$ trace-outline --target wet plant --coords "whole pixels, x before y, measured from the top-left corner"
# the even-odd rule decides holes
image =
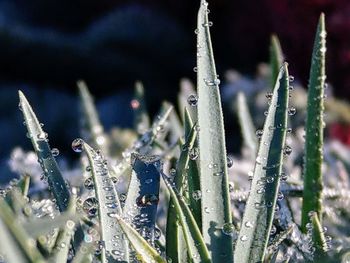
[[[119,131],[119,136],[113,136],[104,130],[90,92],[83,81],[78,82],[83,122],[81,136],[72,142],[72,150],[80,155],[81,165],[78,178],[66,178],[56,159],[59,150],[50,147],[47,135],[24,94],[19,91],[20,109],[42,171],[40,177],[47,185],[48,191],[29,188],[38,175],[23,165],[19,179],[12,180],[0,193],[0,262],[166,262],[171,263],[198,262],[233,262],[244,263],[267,262],[348,262],[350,242],[348,235],[350,214],[348,209],[350,192],[348,171],[350,163],[336,150],[323,151],[324,107],[326,35],[324,14],[320,16],[312,55],[306,114],[305,141],[298,139],[297,132],[292,132],[289,122],[297,112],[289,100],[293,96],[292,77],[289,73],[288,63],[284,62],[281,47],[276,36],[272,37],[270,66],[272,70],[267,82],[272,83],[266,96],[268,100],[263,129],[256,129],[244,91],[239,93],[233,103],[242,129],[243,147],[247,153],[239,160],[227,155],[223,115],[219,87],[220,81],[216,71],[210,33],[211,22],[208,18],[208,3],[202,0],[198,11],[197,40],[197,91],[187,81],[183,81],[179,98],[180,118],[171,103],[164,103],[151,124],[147,111],[142,83],[137,82],[131,106],[134,111],[134,131]],[[240,162],[247,162],[249,167],[240,174],[236,168]],[[329,170],[334,178],[324,177],[323,165]]]

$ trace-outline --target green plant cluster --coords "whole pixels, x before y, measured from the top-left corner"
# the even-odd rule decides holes
[[[254,169],[251,175],[250,192],[241,200],[242,206],[232,205],[230,194],[237,186],[230,184],[228,170],[232,165],[232,159],[227,157],[223,117],[219,88],[220,82],[216,71],[210,33],[209,11],[207,2],[203,0],[198,11],[197,42],[197,91],[188,86],[179,93],[180,119],[171,103],[164,103],[159,114],[151,125],[146,109],[142,84],[137,82],[135,96],[131,104],[135,114],[134,142],[125,147],[125,135],[111,136],[104,131],[86,84],[78,82],[84,121],[82,139],[75,139],[72,144],[73,151],[81,154],[82,172],[81,183],[73,187],[66,182],[55,159],[58,150],[50,148],[47,135],[23,93],[19,92],[20,106],[31,141],[43,171],[42,180],[46,181],[53,198],[41,193],[29,197],[30,174],[23,174],[20,180],[14,181],[0,194],[0,262],[75,262],[166,262],[179,263],[190,262],[239,263],[272,262],[337,262],[349,258],[345,245],[340,249],[333,249],[323,227],[323,180],[322,176],[323,150],[325,68],[326,36],[324,15],[320,15],[311,62],[310,78],[308,90],[305,144],[303,167],[303,184],[287,179],[284,164],[293,150],[286,142],[287,135],[291,133],[288,123],[295,110],[289,103],[292,78],[288,71],[288,64],[283,61],[281,49],[277,37],[272,37],[271,54],[271,82],[273,86],[267,96],[269,105],[263,129],[256,132],[244,93],[237,95],[236,105],[245,145],[250,152],[249,158],[255,162]],[[297,198],[302,211],[299,220],[293,215],[289,199]],[[127,185],[125,194],[118,188],[122,181]],[[159,218],[166,212],[166,223]]]

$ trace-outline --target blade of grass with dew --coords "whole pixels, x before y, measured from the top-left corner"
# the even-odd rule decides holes
[[[150,119],[148,115],[146,105],[144,93],[144,87],[142,83],[143,82],[137,81],[135,84],[134,98],[131,102],[131,106],[133,110],[134,116],[134,129],[140,134],[142,134],[149,129],[150,125]]]
[[[188,195],[189,206],[196,221],[198,226],[201,228],[202,224],[201,223],[201,200],[200,202],[201,197],[200,182],[198,166],[198,158],[197,154],[198,146],[197,133],[193,135],[195,136],[192,148],[195,151],[191,155],[192,159],[189,161],[187,173]],[[184,125],[185,133],[191,134],[192,129],[197,130],[197,124],[194,125],[189,112],[188,113],[187,108],[185,108]]]
[[[130,243],[138,254],[138,258],[137,259],[145,263],[151,262],[160,263],[166,263],[166,262],[157,252],[153,247],[149,245],[147,241],[132,227],[128,224],[119,216],[117,216],[116,219],[122,229],[127,237]]]
[[[327,254],[328,244],[327,244],[323,228],[318,218],[318,216],[316,212],[311,212],[311,217],[310,215],[311,222],[311,226],[310,228],[312,237],[313,245],[313,246],[315,250],[313,255],[315,263],[316,262],[328,262],[327,259],[328,258]]]
[[[1,242],[0,251],[0,258],[2,262],[12,262],[23,263],[27,262],[27,261],[24,254],[21,250],[13,236],[7,228],[6,226],[0,218],[0,238]]]
[[[308,91],[307,108],[305,143],[304,170],[304,185],[302,209],[302,231],[306,232],[306,224],[310,221],[308,214],[312,211],[316,212],[321,223],[322,223],[322,190],[323,186],[322,175],[323,149],[323,137],[324,123],[323,119],[324,105],[324,89],[326,76],[325,71],[326,34],[324,14],[321,14],[317,29],[312,56]]]
[[[169,180],[166,176],[162,173],[163,179],[173,201],[174,206],[177,213],[178,218],[181,225],[185,241],[187,245],[189,260],[189,262],[200,263],[211,262],[208,249],[198,227],[192,214],[183,197],[179,193],[172,183]]]
[[[69,219],[68,219],[63,226],[64,227],[60,227],[60,230],[53,249],[53,253],[51,257],[50,256],[50,261],[56,263],[66,263],[68,260],[69,255],[70,251],[70,244],[74,236],[75,230],[75,224],[76,224],[73,220]],[[68,207],[68,212],[75,216],[76,210],[76,190],[74,190],[73,193],[70,203]]]
[[[84,149],[88,158],[91,169],[92,176],[94,181],[95,194],[98,201],[98,209],[99,223],[101,231],[101,240],[103,244],[101,255],[102,255],[102,262],[128,261],[129,254],[127,241],[123,239],[123,233],[119,226],[115,220],[115,216],[123,214],[122,213],[120,202],[118,196],[111,179],[107,165],[101,153],[98,153],[86,143],[84,141]],[[119,240],[117,242],[113,240]]]
[[[184,243],[183,233],[181,227],[178,222],[176,209],[173,203],[173,199],[170,198],[169,202],[167,218],[166,233],[166,248],[167,256],[172,259],[172,262],[187,262],[187,251],[185,251],[183,241]],[[187,125],[185,131],[185,136],[186,140],[181,146],[182,149],[180,155],[179,159],[176,166],[176,171],[174,179],[175,186],[178,190],[181,195],[187,192],[185,185],[186,175],[185,177],[186,168],[189,164],[189,153],[193,148],[195,140],[196,140],[197,132],[194,126],[190,129]]]
[[[208,3],[204,0],[202,0],[198,14],[197,37],[197,79],[198,101],[198,125],[199,123],[200,180],[202,196],[202,232],[205,241],[209,248],[211,258],[214,263],[219,262],[233,262],[232,235],[223,233],[222,228],[232,224],[230,205],[226,151],[222,108],[218,85],[219,83],[216,72],[210,35],[209,28],[211,24],[208,20]]]
[[[0,199],[0,219],[6,227],[17,244],[20,249],[22,254],[24,255],[28,262],[38,263],[45,262],[42,256],[35,246],[35,242],[26,232],[23,227],[19,224],[14,215],[10,207],[6,203],[3,199]]]
[[[66,210],[70,199],[70,194],[62,175],[54,157],[52,153],[47,139],[47,134],[43,130],[38,120],[29,103],[23,93],[19,91],[20,104],[20,108],[23,114],[25,121],[26,126],[28,130],[28,134],[31,140],[36,153],[38,157],[39,162],[43,170],[49,186],[50,190],[53,194],[56,201],[58,207],[61,212]]]
[[[130,181],[127,195],[123,209],[123,217],[125,221],[136,229],[147,241],[150,245],[154,246],[156,213],[159,200],[159,192],[160,178],[159,167],[161,163],[159,156],[143,155],[133,153],[131,158],[132,168],[133,170]]]
[[[80,218],[80,215],[73,213],[69,211],[67,211],[63,213],[59,215],[58,215],[54,218],[44,217],[46,218],[30,218],[26,220],[26,221],[22,223],[23,227],[26,231],[31,237],[36,238],[42,235],[46,235],[50,232],[56,228],[62,228],[66,223],[68,221],[78,222]]]
[[[17,185],[20,189],[23,196],[26,197],[27,197],[30,184],[30,176],[26,174],[24,175],[23,175]]]
[[[274,87],[275,82],[278,76],[280,68],[284,62],[284,58],[279,39],[278,39],[277,35],[273,34],[271,37],[270,52],[270,62],[269,60],[271,71],[271,76],[270,83],[271,87]]]
[[[182,136],[182,126],[178,115],[176,111],[174,110],[172,110],[169,116],[170,136],[171,134],[170,143],[175,142]],[[163,101],[163,107],[167,109],[167,108],[171,107],[174,108],[174,106],[169,102],[165,101],[164,103]]]
[[[193,121],[196,122],[197,120],[197,104],[194,105],[190,107],[188,107],[189,105],[188,101],[190,96],[191,96],[195,99],[197,99],[197,94],[194,87],[193,83],[188,79],[181,79],[180,84],[180,91],[178,95],[178,106],[180,111],[180,115],[181,117],[183,122],[185,121],[184,118],[184,113],[185,115],[184,109],[187,108],[190,114]]]
[[[236,102],[237,108],[237,112],[242,135],[244,142],[245,145],[249,148],[251,152],[253,157],[255,157],[257,151],[258,145],[258,143],[257,138],[255,133],[256,129],[253,123],[251,115],[249,111],[249,108],[244,93],[240,92],[239,92],[237,96],[237,100]]]
[[[90,93],[85,82],[81,80],[77,82],[81,103],[81,107],[83,115],[83,124],[82,137],[90,143],[94,147],[98,147],[103,153],[108,154],[108,144],[106,135],[104,134],[104,130],[99,118],[99,116],[94,104],[93,98]]]
[[[289,80],[287,64],[285,63],[281,69],[278,77],[276,83],[266,119],[255,165],[253,179],[251,188],[244,214],[238,240],[235,249],[234,261],[242,263],[250,263],[263,261],[271,229],[280,181],[280,177],[282,172],[282,165],[287,127],[289,88]]]
[[[125,150],[122,155],[125,157],[121,161],[116,167],[112,167],[115,174],[119,176],[123,174],[131,168],[131,153],[136,152],[140,153],[145,154],[149,151],[150,147],[154,142],[161,132],[165,124],[168,119],[170,114],[174,107],[169,107],[166,111],[162,111],[153,123],[151,128],[140,137],[133,145],[133,146]]]

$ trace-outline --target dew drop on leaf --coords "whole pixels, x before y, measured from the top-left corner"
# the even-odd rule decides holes
[[[197,95],[191,94],[187,99],[188,104],[193,107],[197,106],[198,100],[198,99]]]
[[[82,152],[83,148],[84,141],[82,139],[78,138],[74,140],[73,141],[71,146],[74,152]]]
[[[52,148],[51,152],[52,156],[54,156],[55,157],[59,155],[59,150],[56,148]]]

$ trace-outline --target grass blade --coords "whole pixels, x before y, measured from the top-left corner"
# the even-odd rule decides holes
[[[42,256],[36,247],[33,239],[29,237],[29,236],[21,225],[19,224],[10,208],[3,199],[0,199],[0,220],[7,228],[11,235],[15,240],[22,253],[26,258],[28,262],[36,262],[34,263],[45,262]]]
[[[227,169],[226,151],[224,129],[223,117],[217,77],[214,60],[210,36],[209,27],[211,22],[208,21],[208,3],[204,0],[202,0],[198,14],[197,39],[197,73],[198,107],[199,140],[200,158],[200,180],[202,195],[202,214],[202,231],[204,239],[208,246],[213,262],[232,262],[233,258],[232,240],[232,236],[224,234],[221,230],[225,224],[231,224],[231,217]]]
[[[136,251],[138,255],[138,260],[145,263],[151,262],[160,263],[166,263],[166,262],[157,252],[153,247],[149,245],[145,239],[133,228],[124,221],[121,217],[117,216],[117,220],[121,228],[124,232],[128,239],[130,243]]]
[[[323,227],[322,226],[318,218],[318,217],[317,213],[311,211],[310,216],[311,221],[310,226],[311,227],[307,230],[311,232],[311,233],[313,244],[315,251],[313,255],[314,256],[313,260],[316,262],[327,262],[327,251],[328,247],[324,233]]]
[[[97,147],[103,151],[104,153],[108,153],[107,137],[105,136],[103,127],[101,123],[96,109],[94,103],[93,98],[90,93],[85,82],[80,80],[77,84],[79,90],[79,94],[81,101],[81,107],[83,114],[83,138],[89,142],[93,147]]]
[[[289,91],[289,79],[287,66],[286,62],[281,69],[273,92],[273,96],[271,102],[265,122],[263,132],[255,165],[253,179],[251,188],[244,214],[241,228],[235,250],[234,261],[242,263],[253,263],[263,261],[266,248],[272,224],[280,181],[280,177],[282,170],[282,164],[287,126],[288,105]]]
[[[209,256],[209,252],[203,239],[199,229],[192,214],[183,197],[179,194],[177,190],[165,175],[163,173],[163,178],[171,197],[173,201],[174,207],[177,213],[178,218],[182,228],[185,240],[187,245],[188,253],[190,259],[189,262],[211,262]]]
[[[31,139],[34,149],[36,152],[41,166],[43,170],[49,186],[50,190],[53,194],[59,209],[61,212],[66,210],[70,199],[70,194],[55,159],[52,154],[47,138],[47,134],[43,131],[41,126],[36,116],[27,100],[24,95],[20,90],[19,92],[20,104],[20,108],[23,114],[28,132],[28,134]]]
[[[187,108],[191,116],[192,120],[196,122],[197,120],[197,105],[192,105],[194,106],[189,105],[188,100],[191,95],[195,98],[197,98],[197,96],[193,83],[188,79],[181,79],[180,84],[180,91],[178,95],[178,107],[180,111],[180,115],[183,119],[185,115],[185,113],[184,109]],[[187,106],[192,106],[190,107]]]
[[[65,223],[63,228],[61,227],[57,238],[55,243],[53,255],[51,257],[52,262],[59,263],[66,263],[68,259],[69,256],[70,244],[74,235],[75,231],[75,225],[76,225],[74,221],[70,219],[68,219]],[[75,216],[76,210],[76,194],[73,194],[68,208],[68,212]],[[55,225],[53,221],[52,219],[52,224]]]
[[[150,120],[147,111],[144,95],[144,88],[142,82],[138,81],[135,84],[134,98],[131,102],[131,106],[133,110],[134,114],[134,129],[140,134],[142,134],[149,129],[150,124]]]
[[[84,141],[84,148],[88,158],[94,183],[95,192],[98,202],[99,220],[101,231],[101,240],[104,244],[102,250],[102,262],[128,261],[128,246],[126,240],[123,240],[123,233],[119,226],[115,220],[115,216],[123,214],[122,213],[121,207],[117,193],[112,182],[110,174],[102,155],[98,153],[87,144]],[[121,241],[119,242],[112,241],[116,239]]]
[[[172,262],[185,262],[187,256],[183,257],[184,254],[183,243],[184,240],[182,230],[178,223],[177,214],[174,204],[173,198],[170,198],[168,209],[167,221],[166,238],[166,248],[167,256],[172,259]],[[181,146],[182,150],[178,161],[176,167],[175,180],[175,186],[181,194],[188,189],[184,188],[186,179],[185,172],[190,160],[189,153],[193,148],[195,140],[196,140],[197,132],[193,124],[191,130],[186,124],[185,135],[186,140]],[[190,197],[187,199],[191,199],[191,195]]]
[[[237,108],[237,112],[242,135],[243,136],[244,144],[249,148],[251,152],[253,157],[255,157],[257,151],[258,145],[258,141],[255,133],[256,129],[254,126],[247,102],[244,93],[240,92],[239,92],[237,96],[237,102],[236,100]],[[276,78],[277,80],[277,75]]]
[[[271,87],[274,87],[275,82],[278,76],[280,68],[283,64],[284,60],[284,58],[279,39],[278,39],[277,35],[273,35],[271,36],[270,53],[270,60],[271,76],[270,83]]]
[[[324,89],[326,76],[325,71],[326,34],[324,14],[321,14],[318,25],[315,39],[312,57],[308,91],[307,115],[306,120],[305,154],[304,159],[304,185],[302,211],[302,231],[306,232],[306,224],[310,221],[308,214],[312,211],[316,212],[321,223],[322,221],[322,199],[321,195],[323,186],[322,177],[322,172],[321,168],[323,160],[323,137],[324,123],[323,119],[324,105]]]
[[[147,240],[150,245],[154,246],[154,235],[156,215],[159,198],[159,189],[160,177],[159,168],[161,164],[159,156],[148,156],[133,153],[132,156],[132,166],[133,170],[130,181],[127,196],[123,210],[123,217],[126,222],[131,225]]]

